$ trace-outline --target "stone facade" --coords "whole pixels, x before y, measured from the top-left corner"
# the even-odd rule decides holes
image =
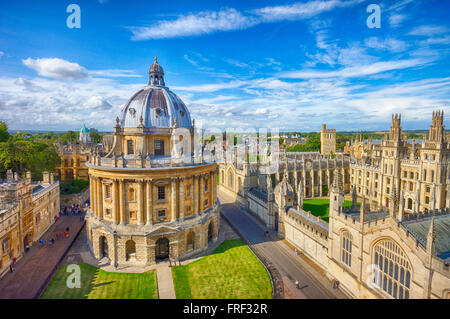
[[[357,195],[366,197],[371,208],[393,210],[400,217],[399,209],[403,209],[407,213],[445,208],[450,208],[450,203],[448,187],[448,176],[450,169],[448,160],[450,151],[450,147],[445,137],[445,128],[443,124],[443,112],[433,112],[432,121],[429,131],[429,139],[417,140],[407,140],[402,132],[401,121],[401,115],[397,114],[392,116],[392,123],[389,135],[382,140],[362,139],[351,141],[351,181],[356,189]]]
[[[131,265],[144,266],[151,265],[162,259],[179,260],[207,249],[208,244],[217,241],[219,226],[219,204],[217,200],[217,163],[205,161],[201,150],[194,140],[195,124],[173,116],[177,109],[180,117],[190,117],[187,109],[174,94],[164,86],[162,69],[155,60],[149,71],[150,83],[142,90],[152,92],[145,97],[151,100],[144,102],[135,94],[124,109],[120,121],[117,117],[113,135],[113,144],[108,152],[95,148],[87,165],[89,169],[91,206],[87,216],[87,228],[88,236],[94,256],[98,259],[106,257],[117,267]],[[170,106],[174,108],[169,114],[167,122],[161,120]],[[132,124],[137,115],[139,120],[137,125]],[[166,91],[168,95],[161,95],[161,91]],[[179,123],[184,123],[185,127],[178,127]],[[154,117],[148,117],[155,112]]]
[[[91,148],[90,144],[83,143],[86,139],[86,138],[82,141],[69,142],[66,146],[61,143],[56,144],[58,154],[61,159],[61,163],[56,169],[56,174],[60,181],[65,181],[77,179],[89,180],[88,169],[85,163],[89,161],[89,159]]]
[[[8,171],[6,181],[0,183],[0,241],[1,245],[0,250],[0,276],[7,271],[13,258],[19,259],[23,256],[26,245],[32,246],[48,229],[55,222],[55,217],[59,212],[60,202],[59,182],[54,180],[53,173],[43,172],[43,182],[31,182],[31,175],[28,171],[26,178],[21,178],[15,173]]]

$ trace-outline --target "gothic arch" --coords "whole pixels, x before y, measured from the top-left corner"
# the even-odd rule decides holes
[[[407,250],[391,237],[382,237],[373,241],[370,246],[371,263],[377,266],[373,278],[373,282],[379,285],[378,289],[389,295],[395,299],[409,299],[414,275],[413,265],[410,260],[406,252]]]

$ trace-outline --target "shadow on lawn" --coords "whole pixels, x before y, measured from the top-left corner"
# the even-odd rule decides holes
[[[225,241],[214,250],[210,255],[212,255],[224,253],[228,250],[239,247],[244,246],[246,246],[244,242],[240,239],[230,239],[232,240],[227,240]]]

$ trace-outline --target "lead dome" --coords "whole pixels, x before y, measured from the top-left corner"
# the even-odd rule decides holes
[[[144,127],[151,128],[169,128],[175,125],[175,118],[177,121],[177,126],[181,128],[193,128],[189,111],[183,101],[173,92],[169,88],[165,86],[163,69],[158,63],[156,57],[154,62],[149,69],[149,80],[148,85],[134,94],[125,105],[121,112],[120,122],[120,126],[124,128],[133,128],[138,127],[141,123],[141,116]]]

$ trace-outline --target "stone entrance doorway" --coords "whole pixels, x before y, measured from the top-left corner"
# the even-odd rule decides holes
[[[161,238],[156,241],[155,252],[155,256],[156,260],[160,260],[165,259],[169,257],[169,240],[166,238]]]
[[[108,258],[108,245],[107,240],[105,236],[101,236],[99,239],[99,245],[100,259],[104,258]]]

